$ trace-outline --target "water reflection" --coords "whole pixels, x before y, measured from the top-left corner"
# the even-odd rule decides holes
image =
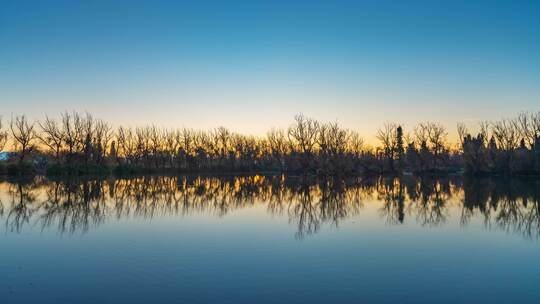
[[[83,180],[49,180],[42,177],[27,181],[12,181],[0,183],[0,218],[4,221],[6,233],[20,233],[24,228],[55,229],[62,234],[83,232],[111,220],[130,218],[152,219],[156,217],[173,215],[182,216],[198,213],[215,216],[223,216],[236,210],[256,205],[264,206],[270,214],[288,217],[290,223],[296,227],[296,237],[301,238],[317,232],[325,225],[338,227],[343,220],[360,213],[366,204],[380,204],[378,211],[382,219],[390,225],[398,225],[412,221],[428,227],[441,225],[454,218],[462,225],[467,225],[474,219],[480,219],[487,229],[497,229],[520,234],[527,238],[535,239],[540,236],[540,180],[515,179],[509,180],[448,178],[436,179],[407,177],[403,178],[382,178],[338,180],[332,179],[303,179],[280,176],[194,177],[146,176],[132,179]]]

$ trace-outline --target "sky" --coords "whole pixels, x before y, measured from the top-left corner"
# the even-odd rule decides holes
[[[87,111],[114,124],[135,126],[153,123],[165,127],[213,128],[221,125],[246,134],[263,135],[270,127],[287,127],[298,112],[323,121],[336,121],[348,128],[355,129],[369,139],[385,121],[397,122],[410,129],[419,121],[439,121],[454,133],[456,122],[473,123],[512,116],[522,111],[540,111],[540,1],[205,1],[12,1],[0,0],[0,113],[4,118],[23,113],[33,119],[59,115],[63,111]]]

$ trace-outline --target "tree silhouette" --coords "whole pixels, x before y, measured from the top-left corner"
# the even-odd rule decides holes
[[[14,141],[14,146],[17,151],[18,149],[19,159],[19,164],[21,164],[31,151],[35,148],[34,143],[37,136],[34,130],[34,124],[27,121],[26,116],[22,115],[20,116],[16,116],[11,120],[10,124],[11,134]]]
[[[420,175],[431,174],[464,173],[476,175],[536,175],[540,174],[540,158],[538,144],[540,113],[521,113],[516,118],[480,123],[476,135],[471,134],[464,124],[457,124],[457,143],[448,142],[449,135],[444,126],[435,122],[423,122],[416,125],[409,133],[399,124],[388,122],[378,129],[375,137],[379,143],[376,147],[368,146],[358,132],[341,127],[337,122],[321,122],[300,114],[295,116],[294,121],[287,129],[272,129],[262,137],[240,134],[223,127],[208,130],[178,129],[166,129],[155,125],[132,127],[120,126],[116,127],[87,113],[63,112],[58,122],[47,115],[43,121],[31,122],[23,115],[12,117],[9,127],[18,166],[13,166],[8,161],[7,172],[18,174],[21,168],[33,168],[27,172],[57,174],[126,173],[227,173],[231,174],[248,173],[278,173],[329,176],[356,176],[378,174],[414,173]],[[0,148],[6,144],[8,135],[0,125]]]
[[[8,138],[8,131],[4,130],[3,131],[2,118],[0,115],[0,152],[2,152],[7,142]]]

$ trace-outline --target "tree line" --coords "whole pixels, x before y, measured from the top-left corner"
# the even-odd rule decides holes
[[[521,113],[517,117],[490,122],[480,122],[476,133],[471,133],[462,122],[457,125],[458,143],[451,143],[448,138],[448,131],[442,124],[434,122],[421,122],[409,131],[396,123],[385,123],[377,132],[378,146],[369,147],[357,131],[344,128],[335,122],[321,122],[300,114],[295,116],[292,124],[285,129],[273,128],[264,136],[243,135],[222,127],[205,131],[186,128],[176,129],[161,128],[154,125],[133,128],[124,126],[114,127],[109,123],[88,114],[63,112],[58,120],[47,117],[39,121],[31,121],[24,115],[13,116],[5,126],[0,118],[0,153],[7,146],[13,146],[6,163],[1,169],[6,173],[17,174],[46,172],[50,174],[81,174],[114,170],[121,173],[150,172],[171,172],[178,173],[191,172],[246,173],[267,172],[322,175],[396,174],[410,173],[421,174],[442,174],[464,172],[471,174],[540,174],[540,113]]]

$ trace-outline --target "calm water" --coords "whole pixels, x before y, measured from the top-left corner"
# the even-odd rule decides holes
[[[24,182],[0,182],[0,303],[389,303],[540,303],[540,180],[450,179],[422,180],[413,178],[327,181],[255,176],[234,178],[160,177],[91,181],[52,181],[41,178]]]

